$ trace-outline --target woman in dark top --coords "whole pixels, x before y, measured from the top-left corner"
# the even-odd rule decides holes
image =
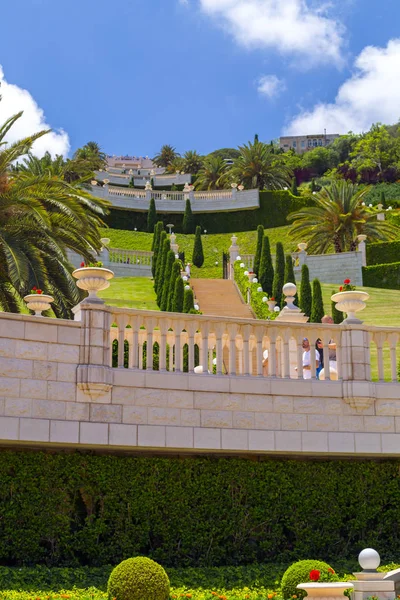
[[[316,370],[316,376],[318,380],[319,378],[319,374],[320,372],[324,367],[323,344],[320,338],[317,338],[315,345],[316,350],[319,355],[319,362],[318,366]]]

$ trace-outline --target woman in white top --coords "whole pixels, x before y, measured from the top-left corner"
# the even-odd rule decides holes
[[[309,341],[307,338],[304,338],[302,343],[303,351],[302,363],[303,369],[303,379],[311,379],[311,357],[312,353],[315,353],[316,369],[318,368],[319,364],[319,352],[315,349],[311,349]]]

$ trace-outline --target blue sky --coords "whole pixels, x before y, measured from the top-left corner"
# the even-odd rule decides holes
[[[8,24],[0,37],[0,62],[3,71],[0,110],[1,120],[22,107],[26,113],[14,133],[16,137],[30,133],[45,125],[53,128],[55,133],[42,139],[36,151],[71,152],[89,140],[95,140],[110,154],[152,155],[165,143],[174,145],[180,153],[193,148],[202,153],[247,142],[257,132],[262,140],[268,141],[284,133],[319,133],[325,126],[330,133],[367,130],[374,121],[395,122],[400,118],[400,0],[156,0],[126,0],[120,3],[111,3],[104,0],[72,0],[68,3],[51,0],[22,0],[4,3],[1,20]]]

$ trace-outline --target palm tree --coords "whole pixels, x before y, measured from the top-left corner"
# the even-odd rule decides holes
[[[367,235],[369,241],[383,241],[397,238],[397,230],[387,221],[377,221],[377,211],[366,207],[363,201],[369,191],[368,186],[361,189],[355,184],[344,180],[333,182],[330,187],[324,188],[315,195],[316,206],[306,207],[289,215],[287,219],[294,221],[291,232],[297,240],[307,239],[309,248],[318,253],[325,253],[333,246],[336,253],[355,250],[357,246],[357,236],[361,234]]]
[[[203,158],[194,150],[189,150],[184,153],[183,158],[183,169],[185,173],[189,173],[194,175],[198,173],[201,168],[203,164]]]
[[[226,175],[227,171],[227,163],[219,156],[213,156],[209,155],[204,160],[203,166],[198,173],[198,176],[196,182],[196,189],[201,190],[210,190],[221,189],[227,185],[227,179]]]
[[[177,173],[184,172],[184,159],[178,156],[171,161],[165,169],[166,173],[174,174]]]
[[[293,175],[291,171],[284,163],[280,156],[275,155],[271,150],[271,146],[255,139],[253,143],[249,143],[239,147],[240,156],[234,162],[230,174],[233,181],[242,183],[247,188],[253,188],[277,190],[289,185]]]
[[[166,168],[176,158],[180,156],[176,151],[174,147],[170,145],[163,145],[159,153],[154,156],[153,161],[158,167],[162,167]]]
[[[106,166],[106,160],[107,156],[101,149],[98,143],[90,141],[83,146],[84,147],[78,149],[74,154],[74,160],[80,160],[87,161],[93,171],[101,169]]]
[[[54,296],[55,300],[53,307],[57,316],[69,317],[73,306],[79,301],[80,295],[71,274],[73,268],[67,260],[67,249],[71,249],[90,261],[101,246],[99,231],[108,203],[92,196],[82,188],[85,179],[70,183],[62,177],[62,161],[57,157],[52,165],[48,163],[48,156],[43,163],[31,156],[23,164],[23,168],[12,169],[11,165],[29,153],[35,140],[49,132],[43,131],[8,146],[4,140],[7,133],[14,123],[22,116],[22,111],[9,119],[0,128],[0,204],[0,305],[6,311],[18,311],[22,297],[35,285]]]

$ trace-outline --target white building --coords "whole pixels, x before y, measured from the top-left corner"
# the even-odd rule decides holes
[[[317,147],[325,147],[332,143],[335,139],[339,137],[339,134],[333,134],[319,133],[321,134],[293,136],[284,136],[279,138],[279,142],[280,148],[286,151],[293,149],[296,153],[300,154]]]

